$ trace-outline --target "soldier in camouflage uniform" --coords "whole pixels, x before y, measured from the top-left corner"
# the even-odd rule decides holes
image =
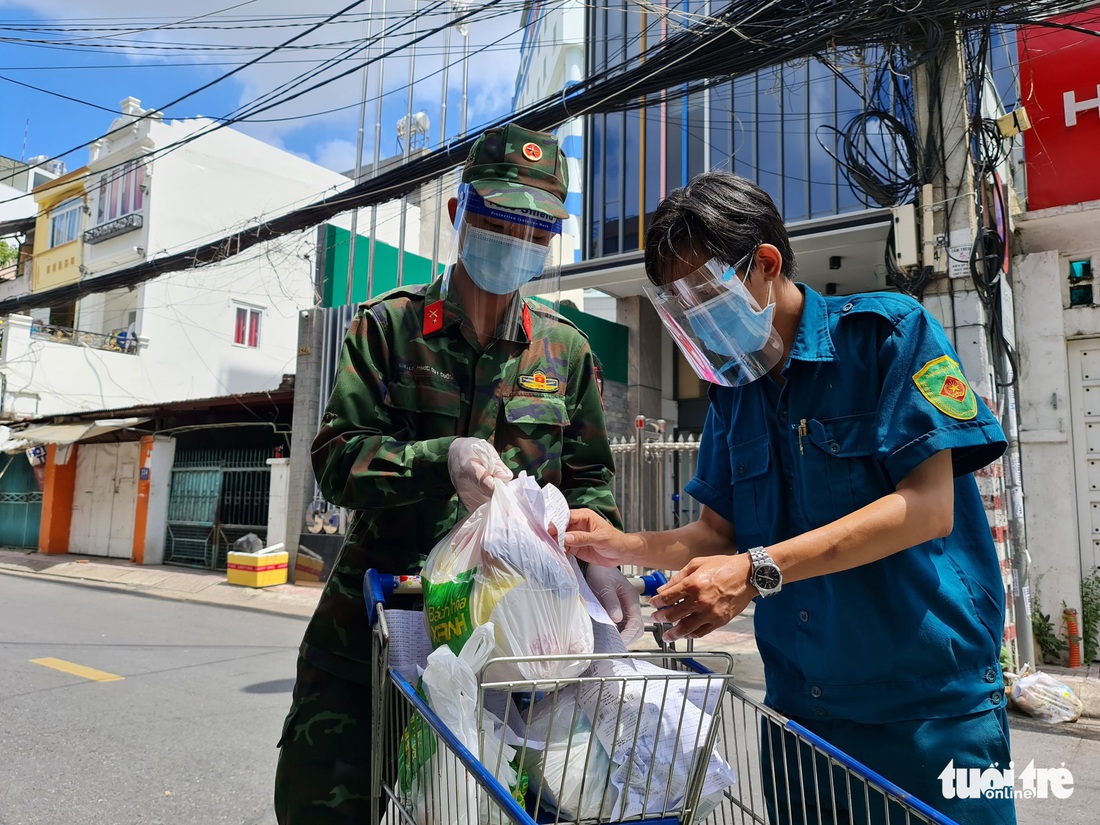
[[[620,521],[610,487],[613,465],[592,353],[585,336],[566,319],[539,303],[508,295],[512,308],[492,335],[487,335],[483,317],[472,322],[466,305],[442,278],[426,286],[399,288],[363,305],[347,333],[336,382],[311,453],[321,489],[327,500],[356,511],[344,544],[301,646],[292,706],[284,724],[274,796],[280,825],[369,822],[371,818],[370,632],[362,590],[363,572],[372,567],[391,573],[418,573],[429,550],[475,505],[464,495],[460,501],[447,464],[454,443],[477,437],[491,443],[510,472],[527,471],[541,483],[558,485],[572,507],[590,507],[618,526]],[[566,163],[554,137],[509,126],[488,131],[473,147],[461,179],[494,207],[529,210],[558,220],[565,217]],[[472,288],[461,256],[448,275]],[[634,596],[620,606],[637,620]]]

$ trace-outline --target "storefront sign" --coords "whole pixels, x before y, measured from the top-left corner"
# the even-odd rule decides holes
[[[84,232],[83,238],[86,244],[96,244],[107,239],[142,227],[143,223],[142,215],[138,213],[132,213],[92,228]]]
[[[1100,199],[1100,165],[1096,161],[1097,148],[1100,144],[1100,37],[1068,29],[1033,26],[1018,29],[1021,95],[1034,128],[1024,132],[1027,179],[1028,211]],[[1049,18],[1050,23],[1095,31],[1100,14],[1099,6],[1083,12]]]

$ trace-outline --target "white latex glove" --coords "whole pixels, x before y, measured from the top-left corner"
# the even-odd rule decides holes
[[[461,437],[453,440],[448,453],[448,468],[451,480],[462,502],[471,513],[489,500],[496,480],[509,481],[513,478],[513,474],[490,443],[484,439],[467,437]]]
[[[628,645],[643,636],[644,628],[639,595],[625,576],[616,568],[589,564],[585,573],[585,578],[594,595],[603,607],[616,626],[625,644]]]

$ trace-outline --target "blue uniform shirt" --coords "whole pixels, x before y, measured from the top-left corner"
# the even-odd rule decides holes
[[[781,387],[768,376],[738,388],[712,387],[697,474],[686,491],[733,524],[739,550],[771,545],[834,521],[887,494],[919,464],[940,450],[952,449],[955,478],[954,528],[950,536],[921,544],[859,568],[784,585],[780,593],[756,601],[755,629],[767,679],[766,703],[790,717],[845,719],[873,723],[958,716],[1004,706],[1004,687],[998,662],[1003,630],[1005,593],[989,524],[972,472],[997,459],[1007,447],[1003,432],[987,407],[966,383],[944,330],[914,299],[881,293],[827,298],[800,284],[806,300]]]

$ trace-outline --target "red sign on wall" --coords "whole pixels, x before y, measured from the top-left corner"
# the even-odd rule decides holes
[[[1027,179],[1028,211],[1100,199],[1100,41],[1100,37],[1066,29],[1025,25],[1018,30],[1021,95],[1033,128],[1024,133]],[[1048,18],[1051,23],[1073,26],[1093,32],[1100,31],[1100,5],[1084,12]]]

